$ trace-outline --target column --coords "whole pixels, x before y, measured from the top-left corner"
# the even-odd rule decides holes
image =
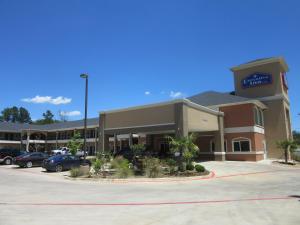
[[[100,114],[99,125],[99,148],[98,152],[100,153],[104,153],[105,149],[105,114]]]
[[[46,131],[45,136],[45,152],[49,151],[48,150],[48,145],[47,141],[48,137],[48,133]]]
[[[27,132],[27,140],[26,147],[26,151],[29,152],[30,136],[30,132],[28,130]]]
[[[226,157],[225,156],[224,141],[224,120],[223,116],[218,116],[219,129],[215,134],[215,141],[216,139],[215,148],[215,153],[214,151],[215,156],[215,160],[218,161],[225,161]]]
[[[118,142],[117,138],[117,134],[114,134],[114,153],[117,153],[117,142]]]
[[[129,135],[129,149],[133,144],[133,135],[131,132]]]
[[[21,131],[20,145],[20,150],[22,150],[23,146],[23,131]]]
[[[97,133],[97,128],[95,128],[95,149],[94,154],[96,154],[97,148],[97,135],[98,131]]]
[[[56,149],[58,149],[58,131],[56,131]]]
[[[181,102],[175,104],[175,136],[178,137],[184,137],[188,136],[188,118],[187,107],[183,104],[185,103]]]

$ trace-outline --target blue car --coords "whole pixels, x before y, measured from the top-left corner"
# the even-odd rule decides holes
[[[81,158],[77,156],[67,155],[56,155],[44,160],[43,165],[42,167],[46,169],[47,171],[56,172],[60,172],[74,168],[79,167],[84,163],[84,160]],[[91,162],[89,160],[85,160],[88,165],[91,165]]]

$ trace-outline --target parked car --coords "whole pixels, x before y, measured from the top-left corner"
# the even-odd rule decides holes
[[[32,152],[34,153],[29,153],[21,155],[15,158],[14,159],[14,164],[15,164],[21,167],[25,167],[30,168],[34,166],[42,166],[44,160],[50,157],[46,154],[41,152]]]
[[[64,155],[69,153],[69,149],[66,147],[61,147],[61,148],[54,150],[51,151],[51,155]]]
[[[78,150],[76,154],[76,156],[83,157],[84,155],[84,151],[82,150]],[[86,151],[85,150],[86,156],[88,156],[88,152]]]
[[[43,161],[43,163],[42,167],[46,169],[48,171],[57,172],[61,172],[65,170],[69,170],[73,168],[79,167],[84,163],[83,159],[77,156],[67,155],[55,155]],[[91,162],[89,160],[86,160],[87,165],[91,165]]]
[[[0,163],[4,163],[6,165],[11,165],[13,162],[13,158],[14,158],[21,155],[26,153],[26,152],[21,150],[15,149],[0,149]]]

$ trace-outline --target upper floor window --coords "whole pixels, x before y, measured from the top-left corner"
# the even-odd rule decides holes
[[[254,112],[255,124],[260,126],[264,126],[264,123],[263,112],[260,108],[256,107],[254,107]]]

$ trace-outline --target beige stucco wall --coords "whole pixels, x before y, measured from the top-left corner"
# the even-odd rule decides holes
[[[283,89],[282,80],[280,74],[282,72],[284,72],[280,64],[280,63],[275,62],[277,63],[272,63],[253,67],[241,70],[235,71],[234,73],[235,87],[236,95],[241,96],[253,98],[259,97],[272,96],[277,94],[281,94],[283,93]],[[246,78],[248,76],[256,72],[270,74],[272,75],[273,83],[271,84],[263,85],[244,89],[241,84],[242,80]]]
[[[265,131],[265,135],[268,154],[269,159],[270,158],[279,158],[283,156],[283,154],[282,150],[278,149],[276,145],[277,141],[284,140],[288,138],[287,127],[285,113],[285,109],[283,100],[278,100],[276,101],[264,101],[264,104],[266,104],[268,108],[264,113]]]
[[[163,124],[174,123],[174,104],[168,104],[170,105],[155,106],[147,108],[143,108],[127,111],[123,111],[110,113],[106,114],[105,123],[105,129],[119,128],[153,125]]]
[[[187,109],[188,125],[188,129],[190,132],[197,131],[201,132],[206,131],[215,131],[219,129],[218,122],[218,116],[189,107]]]

